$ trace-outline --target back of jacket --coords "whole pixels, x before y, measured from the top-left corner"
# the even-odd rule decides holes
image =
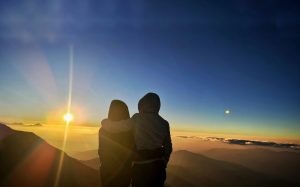
[[[100,160],[102,167],[105,166],[106,167],[117,169],[127,164],[131,163],[132,156],[132,152],[134,147],[134,141],[133,137],[132,132],[131,130],[127,130],[119,131],[112,128],[108,128],[104,126],[102,126],[99,131],[99,147],[98,152]]]
[[[133,123],[134,131],[134,135],[136,147],[137,150],[153,150],[164,147],[165,151],[164,159],[168,162],[170,155],[172,151],[172,145],[171,140],[169,123],[165,120],[159,115],[155,113],[139,113],[134,115],[131,119],[131,123]]]

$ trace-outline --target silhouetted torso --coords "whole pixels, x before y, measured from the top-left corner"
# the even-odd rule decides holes
[[[110,132],[102,128],[101,128],[99,132],[99,155],[101,163],[100,169],[101,177],[102,182],[103,186],[115,187],[116,186],[120,187],[124,186],[128,187],[130,183],[131,177],[130,179],[131,173],[132,152],[134,145],[133,136],[131,131],[123,132]]]

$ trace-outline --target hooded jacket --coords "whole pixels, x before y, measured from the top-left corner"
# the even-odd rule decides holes
[[[154,150],[162,148],[164,149],[164,155],[163,157],[167,164],[169,158],[172,151],[172,144],[171,140],[169,123],[165,120],[159,115],[160,105],[160,101],[159,96],[153,93],[149,93],[143,97],[139,102],[138,107],[140,112],[134,115],[133,115],[130,121],[132,125],[134,130],[134,134],[136,149],[137,151],[150,150]]]
[[[128,127],[124,125],[129,121],[127,120],[115,121],[111,121],[107,119],[104,119],[101,123],[101,127],[99,131],[99,146],[98,153],[100,158],[101,164],[112,164],[114,165],[119,163],[120,164],[127,162],[131,162],[131,157],[134,146],[133,138],[131,128]]]

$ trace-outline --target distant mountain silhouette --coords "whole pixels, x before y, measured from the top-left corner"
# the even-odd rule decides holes
[[[0,124],[0,186],[7,187],[53,187],[55,182],[61,151],[55,148],[47,143],[39,137],[32,133],[13,130],[2,124]],[[71,158],[66,154],[64,154],[64,160],[60,179],[59,187],[94,187],[99,186],[98,175],[99,177],[98,171],[84,165],[75,159]]]
[[[300,180],[299,176],[300,172],[300,153],[284,151],[279,152],[263,149],[248,149],[244,150],[232,149],[213,149],[203,153],[207,156],[216,159],[230,162],[242,165],[255,171],[261,172],[270,175],[280,178],[283,178],[290,181],[296,182],[300,185]]]
[[[282,180],[257,172],[251,170],[245,167],[235,164],[223,161],[212,159],[202,155],[193,153],[188,151],[178,151],[173,153],[168,168],[168,175],[167,182],[170,186],[175,187],[181,186],[179,183],[182,181],[187,182],[193,186],[218,187],[281,187],[296,186],[296,185],[286,181]]]

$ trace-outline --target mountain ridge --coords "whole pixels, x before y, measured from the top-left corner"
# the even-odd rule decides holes
[[[99,177],[98,171],[84,165],[75,159],[70,157],[58,149],[52,146],[42,139],[33,133],[13,130],[7,127],[3,124],[0,124],[0,129],[10,129],[8,134],[1,130],[0,134],[3,138],[0,142],[0,186],[7,187],[13,187],[18,186],[27,187],[50,187],[54,186],[59,165],[61,154],[63,154],[64,159],[62,164],[60,180],[58,184],[59,187],[65,187],[96,186],[100,186],[98,177]]]
[[[300,186],[300,180],[298,176],[300,172],[300,155],[298,152],[284,151],[273,151],[265,149],[247,149],[247,151],[243,150],[235,149],[225,149],[219,148],[217,149],[212,149],[205,152],[203,154],[209,157],[214,159],[221,160],[237,164],[247,167],[254,171],[258,171],[275,177],[280,178],[294,182],[298,183]]]

